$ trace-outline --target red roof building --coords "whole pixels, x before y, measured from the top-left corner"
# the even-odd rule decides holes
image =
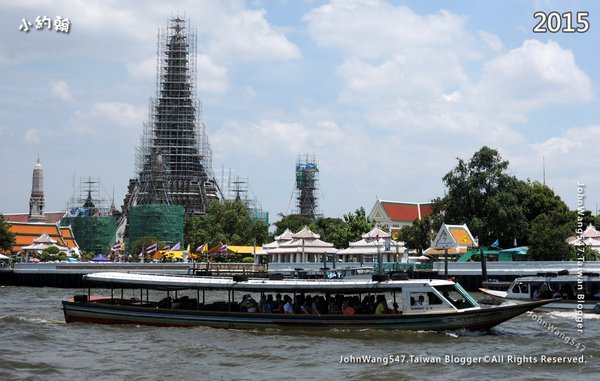
[[[432,203],[422,203],[402,202],[382,200],[377,200],[372,210],[368,216],[369,219],[376,222],[382,229],[386,229],[391,232],[397,231],[404,226],[411,225],[414,220],[419,219],[421,220],[432,213]]]
[[[3,214],[5,221],[12,223],[21,223],[28,222],[29,214],[27,213],[11,213],[7,214]],[[61,219],[65,216],[65,212],[64,211],[60,212],[44,212],[43,216],[44,218],[44,223],[55,224],[59,223]]]

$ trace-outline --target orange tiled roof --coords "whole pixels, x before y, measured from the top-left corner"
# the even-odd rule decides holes
[[[412,221],[419,218],[419,208],[421,212],[421,219],[432,213],[431,212],[432,210],[431,204],[417,204],[393,202],[382,201],[381,204],[392,221]]]
[[[73,248],[79,247],[75,240],[74,236],[70,227],[60,227],[60,231],[66,247]]]
[[[53,239],[57,241],[57,245],[64,246],[71,248],[78,247],[76,242],[73,237],[70,227],[60,227],[56,224],[40,223],[31,223],[9,222],[10,226],[8,230],[15,234],[15,243],[11,250],[14,252],[20,251],[23,246],[31,245],[35,239],[45,233],[49,235]]]
[[[435,255],[444,255],[446,250],[442,249],[429,248],[424,251],[424,254]],[[467,248],[465,247],[458,247],[454,248],[448,249],[448,254],[450,255],[459,254],[463,254],[467,252]]]
[[[462,228],[451,227],[448,229],[450,233],[456,241],[458,245],[463,246],[474,246],[475,244],[466,230]]]

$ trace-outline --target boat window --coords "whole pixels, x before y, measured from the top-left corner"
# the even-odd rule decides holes
[[[421,292],[411,292],[410,295],[410,300],[411,308],[419,308],[423,306],[425,306],[429,304],[429,300],[427,296],[427,293]]]
[[[517,283],[513,285],[511,290],[513,294],[514,293],[520,293],[527,294],[529,293],[528,289],[528,285],[521,283]]]
[[[448,302],[458,309],[462,309],[475,307],[479,306],[475,300],[458,284],[453,285],[433,287],[437,290],[448,300]]]
[[[431,305],[433,305],[442,304],[443,302],[436,294],[432,292],[428,292],[427,294],[430,306]]]

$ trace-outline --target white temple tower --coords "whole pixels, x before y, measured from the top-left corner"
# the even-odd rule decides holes
[[[28,219],[28,222],[45,222],[44,209],[44,202],[43,179],[43,168],[40,162],[39,155],[33,170],[32,186],[32,190],[30,198],[30,207]]]

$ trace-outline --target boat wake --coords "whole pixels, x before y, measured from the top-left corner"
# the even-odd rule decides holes
[[[554,318],[558,318],[575,319],[578,315],[576,311],[574,310],[570,310],[566,311],[547,311],[546,313],[549,317]],[[596,313],[592,313],[586,312],[587,313],[583,313],[583,316],[584,320],[600,320],[600,314]]]
[[[23,323],[40,325],[44,325],[65,324],[64,320],[51,320],[40,318],[34,318],[18,316],[6,315],[2,315],[4,316],[0,316],[0,322],[13,323]]]

